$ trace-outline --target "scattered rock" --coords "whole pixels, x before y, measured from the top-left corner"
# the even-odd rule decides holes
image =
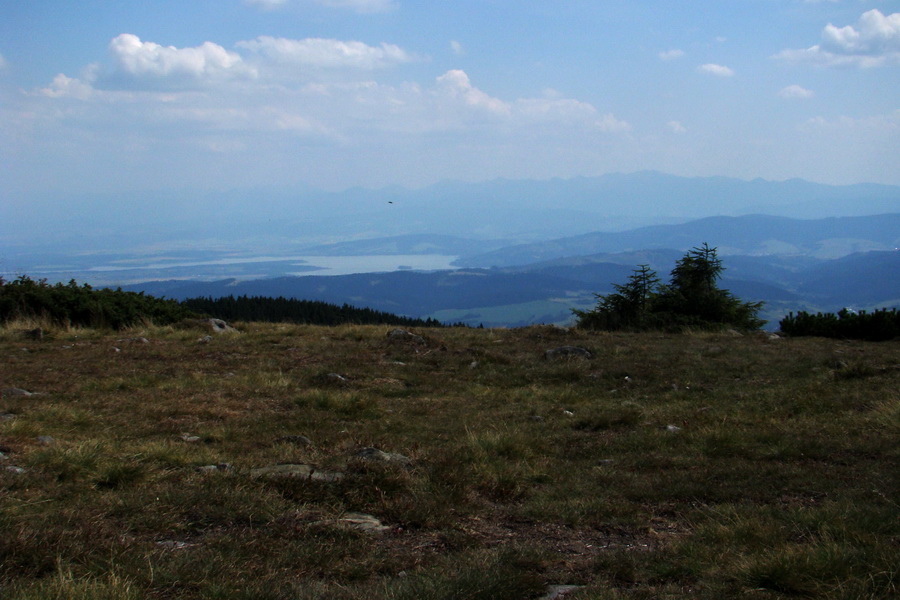
[[[574,412],[570,410],[565,409],[562,411],[564,415],[570,417],[574,417]]]
[[[544,357],[551,360],[565,358],[578,358],[589,359],[593,357],[593,354],[585,348],[574,346],[564,346],[548,350],[544,353]]]
[[[772,333],[767,336],[767,340],[774,341],[781,340],[782,338],[778,334]]]
[[[571,585],[549,585],[546,589],[546,594],[539,600],[559,600],[580,589],[585,586]]]
[[[377,462],[381,462],[411,466],[412,462],[409,458],[399,453],[385,452],[379,449],[372,447],[367,447],[360,450],[356,453],[356,457],[366,460]]]
[[[181,440],[188,443],[194,443],[199,442],[201,438],[198,436],[192,435],[188,433],[183,433],[179,436]]]
[[[47,435],[37,436],[38,443],[44,445],[51,445],[55,443],[55,439],[51,436]]]
[[[8,460],[9,458],[5,452],[0,451],[0,460]]]
[[[13,413],[9,412],[2,412],[4,413],[0,413],[0,420],[11,420],[17,418],[17,415]]]
[[[0,391],[0,395],[5,398],[8,397],[28,397],[36,394],[20,388],[13,387],[1,389]]]
[[[305,436],[301,435],[285,435],[287,436],[282,436],[274,440],[274,443],[284,443],[291,444],[299,446],[312,446],[313,444],[311,440]]]
[[[665,427],[666,431],[667,431],[671,433],[675,433],[680,432],[682,428],[675,425],[670,424]]]
[[[156,545],[164,549],[171,550],[181,550],[198,545],[196,544],[182,541],[170,540],[163,540],[161,541],[157,541]]]
[[[389,340],[420,345],[425,345],[426,341],[424,337],[412,333],[406,330],[398,328],[395,328],[388,332],[387,336]]]
[[[371,534],[381,534],[390,529],[390,527],[383,525],[381,521],[375,517],[371,515],[360,513],[347,513],[342,517],[337,520],[337,524],[355,530]]]
[[[272,466],[259,468],[251,470],[251,476],[255,477],[276,478],[296,478],[314,481],[329,482],[334,482],[342,480],[344,476],[343,473],[320,470],[311,465],[305,464],[281,464]]]
[[[22,474],[26,473],[26,469],[16,466],[8,466],[4,468],[7,471],[16,474]]]
[[[195,470],[202,473],[209,473],[223,471],[227,471],[232,469],[232,465],[229,463],[217,463],[219,464],[214,464],[197,467]]]
[[[733,337],[743,337],[743,334],[739,331],[735,329],[731,328],[725,332]]]
[[[337,373],[328,373],[325,377],[332,382],[343,383],[349,382],[348,381],[347,377]]]
[[[469,369],[475,369],[479,366],[479,362],[477,361],[472,361],[469,365]]]
[[[207,335],[198,339],[198,343],[203,343],[203,344],[211,342],[213,339],[211,335]]]
[[[603,465],[607,465],[615,463],[615,459],[600,459],[599,461],[598,459],[598,464]]]
[[[223,320],[214,318],[208,319],[208,324],[212,332],[216,334],[220,334],[234,332],[237,331],[229,325]]]

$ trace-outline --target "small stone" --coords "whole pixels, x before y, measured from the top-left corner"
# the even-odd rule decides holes
[[[211,335],[207,335],[203,337],[202,337],[197,340],[198,342],[203,344],[210,343],[213,339]]]
[[[121,349],[117,347],[112,347],[112,351],[117,353],[121,352]]]
[[[251,471],[251,477],[280,478],[297,478],[315,481],[330,482],[334,482],[342,480],[344,476],[343,473],[318,470],[314,466],[306,464],[280,464],[278,465],[258,468]]]
[[[5,413],[0,413],[0,420],[12,420],[18,417],[13,413],[7,412],[3,412]]]
[[[313,445],[311,440],[307,437],[302,435],[285,435],[287,436],[282,436],[274,440],[274,443],[284,443],[296,445],[301,446],[309,446]]]
[[[575,412],[568,410],[563,410],[563,413],[565,416],[574,417]]]
[[[182,541],[172,540],[164,540],[160,541],[156,541],[156,545],[168,550],[180,550],[195,546],[196,544],[186,542]]]
[[[545,359],[576,358],[589,359],[593,357],[593,354],[588,350],[584,348],[575,346],[564,346],[548,350],[544,354]]]
[[[412,333],[403,329],[395,328],[388,332],[387,337],[393,341],[400,341],[420,345],[424,345],[427,343],[424,337]]]
[[[325,376],[330,380],[336,382],[343,383],[349,381],[346,377],[340,374],[336,373],[329,373]]]
[[[0,394],[3,397],[28,397],[34,395],[33,393],[23,389],[14,387],[0,389]]]
[[[182,433],[180,436],[181,440],[188,443],[194,443],[199,442],[201,438],[197,436],[186,433]]]
[[[671,433],[675,433],[680,432],[682,428],[675,425],[669,424],[671,425],[667,425],[665,429],[669,432]]]
[[[411,459],[399,453],[386,452],[373,447],[367,447],[360,450],[356,453],[356,457],[366,460],[377,462],[381,462],[399,464],[409,467],[412,463]]]
[[[371,515],[360,513],[347,513],[336,521],[339,524],[365,533],[376,534],[380,534],[390,529],[390,527],[383,525],[379,519]]]
[[[16,474],[22,474],[26,473],[26,469],[16,466],[8,466],[4,469],[7,471]]]
[[[214,464],[197,467],[196,471],[203,473],[209,473],[221,471],[227,471],[232,469],[232,465],[228,463],[220,463],[218,464]]]
[[[55,439],[51,436],[47,435],[37,436],[38,443],[45,445],[51,445],[55,443]]]
[[[603,465],[607,465],[615,463],[615,459],[600,459],[599,461],[598,459],[598,464]]]
[[[569,585],[549,585],[546,590],[546,594],[539,600],[558,600],[585,586]]]

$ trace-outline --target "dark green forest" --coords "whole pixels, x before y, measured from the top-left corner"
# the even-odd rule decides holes
[[[10,282],[0,278],[0,324],[20,320],[36,320],[63,327],[70,326],[121,329],[149,322],[158,325],[170,325],[189,318],[212,317],[230,321],[286,322],[323,325],[356,324],[380,324],[425,327],[441,327],[441,323],[432,319],[425,320],[404,317],[366,308],[357,308],[346,304],[339,306],[318,301],[260,297],[191,298],[181,302],[118,289],[94,288],[87,284],[80,285],[73,280],[68,283],[49,284],[45,279],[35,280],[23,275]]]

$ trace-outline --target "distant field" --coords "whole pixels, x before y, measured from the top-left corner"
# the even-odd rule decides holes
[[[521,599],[546,597],[554,585],[577,586],[566,599],[737,598],[897,598],[900,590],[900,342],[871,343],[712,334],[677,335],[592,333],[555,328],[419,330],[391,337],[387,327],[236,324],[239,334],[151,327],[113,334],[90,330],[50,330],[42,340],[26,339],[19,325],[0,330],[0,594],[5,600],[160,598],[273,599]],[[545,351],[565,346],[584,347],[593,357],[545,358]]]

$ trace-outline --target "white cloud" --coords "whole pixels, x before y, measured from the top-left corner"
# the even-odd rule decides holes
[[[438,92],[444,97],[461,100],[470,107],[480,108],[495,114],[509,114],[510,106],[501,100],[492,97],[471,85],[468,75],[463,70],[451,70],[436,78]]]
[[[63,98],[68,97],[83,100],[88,99],[93,93],[93,88],[88,84],[74,78],[70,78],[62,74],[58,74],[54,79],[50,86],[39,90],[42,95],[53,98]]]
[[[1,70],[5,69],[8,65],[8,64],[5,58],[4,58],[2,54],[0,54],[0,70]]]
[[[814,97],[814,92],[795,84],[782,89],[777,93],[780,97],[788,99],[805,99]]]
[[[181,49],[140,40],[138,36],[131,34],[122,34],[110,41],[109,50],[116,65],[117,76],[123,76],[133,81],[164,80],[181,85],[211,81],[251,77],[256,75],[255,70],[244,63],[239,55],[211,42],[205,42],[200,46]]]
[[[349,67],[361,69],[374,69],[412,61],[416,58],[396,45],[383,43],[378,46],[372,46],[356,41],[344,41],[333,39],[309,38],[300,40],[260,36],[254,40],[237,42],[237,46],[280,63],[322,68],[338,68]]]
[[[344,8],[353,10],[359,13],[372,13],[387,12],[397,8],[397,3],[393,0],[313,0],[314,2],[323,6],[337,8]]]
[[[787,49],[775,55],[774,58],[791,62],[820,64],[826,66],[855,66],[863,68],[869,68],[881,66],[887,63],[900,63],[900,13],[894,13],[886,16],[877,9],[872,9],[861,16],[856,26],[837,27],[829,23],[823,30],[820,43],[805,49]]]
[[[287,0],[244,0],[244,3],[251,6],[256,6],[261,8],[264,10],[272,10],[281,6],[285,4]]]
[[[678,134],[682,134],[687,132],[687,129],[678,121],[671,121],[666,124],[672,132]]]
[[[463,46],[457,40],[453,40],[450,42],[450,46],[453,53],[457,55],[463,55],[464,51]]]
[[[677,49],[671,49],[671,50],[660,52],[658,55],[661,60],[668,61],[675,60],[684,56],[684,51]]]
[[[729,67],[711,63],[698,66],[698,71],[720,77],[731,77],[736,73]]]

